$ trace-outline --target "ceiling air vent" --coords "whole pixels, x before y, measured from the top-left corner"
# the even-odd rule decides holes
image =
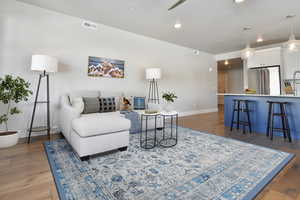
[[[96,23],[88,21],[83,21],[82,24],[83,27],[88,29],[97,30],[98,29],[98,25]]]

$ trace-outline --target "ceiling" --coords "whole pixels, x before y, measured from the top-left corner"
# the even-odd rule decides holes
[[[293,14],[298,15],[293,20],[296,25],[295,33],[300,36],[300,0],[245,0],[245,2],[240,4],[234,4],[232,0],[187,0],[185,3],[171,11],[166,10],[178,0],[71,0],[18,0],[23,2],[33,4],[45,8],[100,23],[132,32],[192,48],[215,54],[233,51],[244,48],[247,38],[249,38],[254,43],[258,34],[263,34],[264,40],[277,41],[285,41],[288,37],[291,23],[285,19],[285,16]],[[173,28],[174,24],[178,21],[182,24],[182,29],[177,29]],[[253,29],[249,33],[245,34],[242,27],[250,27]]]

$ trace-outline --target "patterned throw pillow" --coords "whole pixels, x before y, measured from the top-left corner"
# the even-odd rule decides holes
[[[108,98],[99,98],[100,109],[99,110],[100,113],[107,112],[112,112],[116,111],[116,106],[115,99],[114,97],[110,97]]]
[[[145,101],[145,97],[134,97],[134,109],[137,110],[145,110],[146,108]]]
[[[120,98],[120,110],[123,111],[131,111],[133,107],[132,104],[132,98],[128,97],[124,97],[124,96]]]

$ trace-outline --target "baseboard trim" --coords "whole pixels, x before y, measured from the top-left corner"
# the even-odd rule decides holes
[[[18,130],[19,139],[20,138],[27,138],[28,136],[28,131],[26,130]],[[61,132],[59,128],[57,126],[53,126],[55,127],[51,128],[50,134],[52,135],[53,134],[57,134]],[[32,137],[47,135],[46,131],[42,131],[44,132],[32,132],[31,138]]]
[[[180,117],[195,115],[200,114],[210,113],[214,112],[218,112],[218,108],[213,108],[209,109],[206,109],[196,110],[181,112],[179,114]]]

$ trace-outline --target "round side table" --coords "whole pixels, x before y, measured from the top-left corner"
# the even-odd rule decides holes
[[[158,113],[152,114],[148,114],[145,113],[141,114],[141,127],[140,142],[140,146],[145,149],[151,149],[155,147],[156,145],[156,141],[157,123],[157,119],[160,114]],[[150,132],[148,125],[148,121],[150,118],[154,118],[155,119],[154,122],[155,124],[153,132],[154,132],[154,136],[151,137]],[[143,127],[143,123],[145,122],[145,127]]]
[[[178,112],[174,111],[170,112],[166,112],[164,111],[159,114],[163,117],[163,140],[162,138],[159,142],[160,146],[167,148],[170,147],[177,145],[178,139]],[[166,125],[166,119],[170,119],[170,124],[169,129]],[[174,123],[175,120],[175,125]]]

